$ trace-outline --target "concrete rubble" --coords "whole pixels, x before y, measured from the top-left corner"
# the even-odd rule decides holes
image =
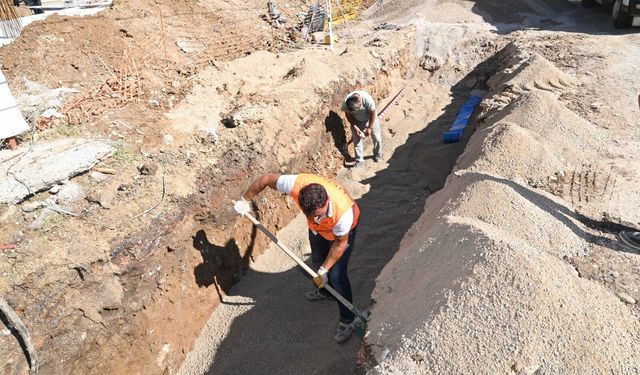
[[[46,142],[37,143],[30,147],[24,146],[16,151],[0,150],[0,203],[18,203],[26,197],[41,191],[49,189],[58,183],[88,170],[98,162],[111,155],[114,151],[114,147],[102,141],[73,138],[69,138]]]

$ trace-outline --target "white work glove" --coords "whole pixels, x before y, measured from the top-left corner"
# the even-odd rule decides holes
[[[251,211],[251,206],[250,201],[244,199],[242,195],[239,200],[234,204],[234,208],[235,210],[239,215],[243,216]]]
[[[321,266],[317,272],[317,276],[313,279],[314,284],[319,288],[324,288],[328,283],[328,271],[322,267]]]

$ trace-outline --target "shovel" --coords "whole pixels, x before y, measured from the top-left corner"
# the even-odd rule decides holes
[[[323,287],[335,298],[354,314],[356,317],[353,323],[354,331],[358,337],[364,337],[366,330],[366,325],[369,319],[334,289],[328,284]],[[313,278],[317,277],[317,273],[314,271],[291,251],[288,247],[280,242],[275,235],[274,235],[255,218],[251,214],[247,213],[244,216],[248,218],[252,223],[266,235]]]

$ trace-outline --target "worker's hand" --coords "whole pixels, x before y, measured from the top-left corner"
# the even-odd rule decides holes
[[[328,271],[322,267],[321,266],[317,272],[318,276],[313,279],[314,284],[319,288],[324,288],[328,283]]]
[[[251,205],[249,200],[244,199],[241,195],[240,200],[239,200],[234,204],[234,208],[235,210],[239,215],[243,216],[251,211]]]
[[[356,132],[360,138],[364,138],[366,137],[365,133],[361,131],[361,130],[356,127],[355,128]]]
[[[371,135],[372,129],[371,127],[366,127],[364,131],[365,137],[367,137]]]

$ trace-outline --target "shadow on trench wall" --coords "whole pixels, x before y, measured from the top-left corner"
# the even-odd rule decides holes
[[[229,239],[224,246],[219,246],[210,242],[204,230],[198,230],[192,238],[193,239],[192,246],[201,254],[203,261],[194,268],[195,281],[199,287],[205,287],[214,286],[218,295],[220,301],[224,304],[223,293],[228,293],[230,288],[242,278],[248,269],[255,245],[255,240],[257,233],[257,229],[253,226],[251,235],[251,239],[245,254],[241,256],[239,247],[236,243],[235,239]]]
[[[328,115],[325,120],[325,130],[331,134],[334,144],[336,148],[344,159],[346,162],[351,160],[348,150],[348,142],[343,120],[338,113],[334,111],[330,111]]]
[[[292,262],[291,269],[281,273],[264,273],[249,269],[246,277],[229,291],[229,296],[243,296],[251,299],[254,303],[246,312],[235,318],[218,349],[206,374],[349,374],[355,371],[355,361],[360,342],[356,335],[344,345],[334,343],[333,335],[338,322],[338,303],[330,301],[307,302],[303,294],[313,287],[310,279]],[[462,104],[467,100],[470,90],[462,83],[472,76],[478,76],[475,70],[450,89],[454,99],[444,110],[443,114],[428,124],[424,130],[411,134],[405,143],[397,148],[388,161],[389,166],[364,182],[370,185],[370,191],[357,201],[362,211],[358,232],[358,239],[350,263],[350,277],[354,293],[354,303],[360,307],[368,306],[376,277],[395,253],[404,234],[423,212],[424,203],[430,194],[442,187],[457,158],[463,151],[471,132],[467,131],[461,143],[443,144],[442,137],[455,119]],[[344,156],[346,137],[342,123],[336,112],[330,112],[325,121],[325,129],[332,134],[336,147]],[[478,67],[486,70],[484,62]]]

